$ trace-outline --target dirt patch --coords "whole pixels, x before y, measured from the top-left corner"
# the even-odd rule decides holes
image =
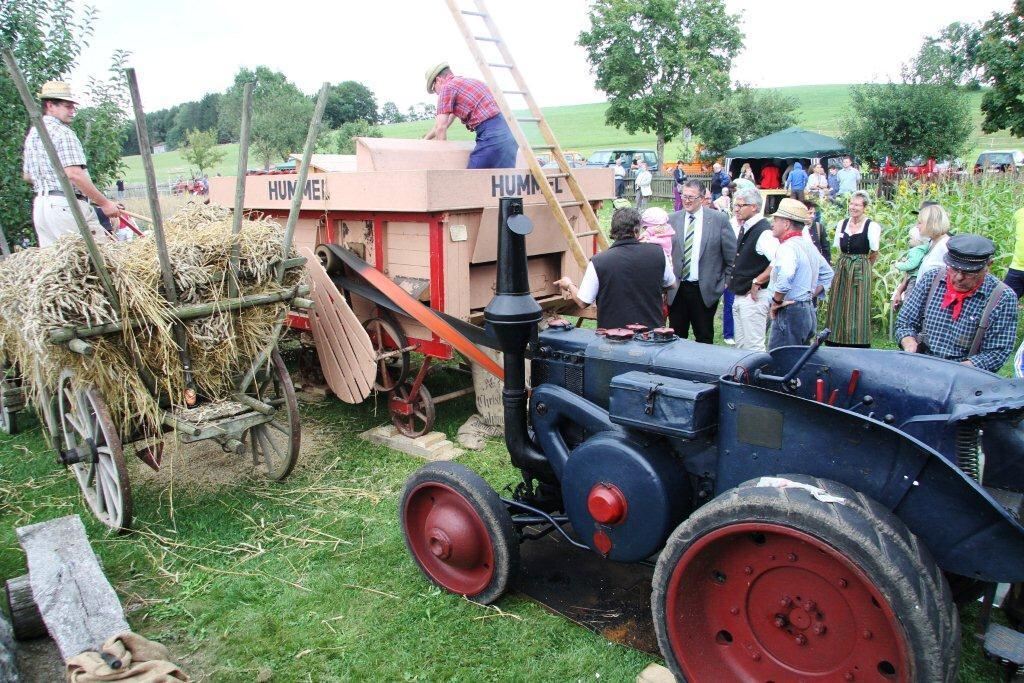
[[[263,477],[253,465],[249,451],[241,455],[225,452],[214,440],[188,444],[177,443],[173,438],[168,438],[164,446],[162,468],[156,472],[134,457],[134,449],[129,448],[126,452],[131,481],[152,484],[163,488],[172,485],[181,488],[211,490],[237,484],[253,477]],[[315,467],[321,460],[319,456],[331,442],[329,428],[315,420],[303,419],[299,459],[291,476],[309,467]]]
[[[19,672],[19,680],[23,683],[50,683],[65,680],[65,667],[56,644],[52,639],[47,637],[24,641],[17,641],[16,646],[16,653]]]

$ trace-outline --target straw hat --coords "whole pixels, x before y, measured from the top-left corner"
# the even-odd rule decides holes
[[[60,100],[78,104],[78,101],[72,94],[70,86],[67,82],[59,81],[49,81],[44,83],[38,95],[39,99],[44,100]]]
[[[426,73],[426,84],[427,92],[432,94],[435,92],[434,87],[434,82],[441,72],[446,69],[450,68],[448,62],[443,61],[430,68]]]
[[[789,198],[783,198],[780,203],[777,210],[770,218],[778,217],[788,219],[796,222],[805,224],[810,223],[811,219],[806,206],[801,202],[795,199]]]

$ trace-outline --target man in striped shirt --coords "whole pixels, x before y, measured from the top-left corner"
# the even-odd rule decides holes
[[[39,94],[45,127],[52,140],[62,167],[75,189],[75,197],[65,197],[36,128],[31,128],[26,138],[24,147],[23,178],[32,184],[36,195],[33,206],[33,220],[40,248],[48,246],[65,234],[79,234],[79,229],[69,208],[69,201],[78,201],[92,235],[102,239],[107,234],[100,224],[95,211],[89,204],[89,199],[107,216],[113,218],[120,214],[120,208],[95,187],[86,169],[87,163],[83,147],[70,124],[76,113],[77,104],[67,83],[51,81],[44,84]]]
[[[482,81],[454,75],[445,61],[428,70],[426,77],[427,92],[438,95],[435,123],[424,139],[446,140],[448,129],[457,117],[468,129],[476,133],[476,145],[470,156],[468,168],[473,169],[500,168],[515,168],[518,146],[489,88]]]

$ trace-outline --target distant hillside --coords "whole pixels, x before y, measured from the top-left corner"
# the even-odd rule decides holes
[[[625,131],[604,124],[605,102],[544,108],[544,114],[565,150],[576,150],[586,154],[600,148],[625,145],[654,148],[655,136],[647,134],[628,135]],[[849,85],[810,85],[775,89],[797,100],[799,108],[798,117],[801,127],[831,135],[838,134],[849,104]],[[985,136],[981,131],[981,92],[970,94],[973,105],[976,131],[969,158],[984,149],[1003,148],[1024,148],[1024,140],[1012,137],[1007,131]],[[177,174],[188,175],[188,168],[176,151],[155,155],[154,160],[160,181]],[[431,121],[383,125],[384,136],[399,138],[420,138],[430,129]],[[237,166],[237,145],[223,145],[228,154],[213,172],[232,176]],[[140,157],[125,157],[128,168],[126,179],[128,183],[142,182],[142,173]],[[474,136],[457,121],[450,130],[451,140],[471,140]],[[667,157],[671,159],[678,155],[679,143],[674,141],[667,144]]]

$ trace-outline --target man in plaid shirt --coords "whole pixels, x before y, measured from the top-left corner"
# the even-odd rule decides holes
[[[48,246],[65,234],[81,234],[69,207],[69,201],[78,201],[92,234],[100,239],[106,236],[94,209],[86,200],[91,200],[107,216],[113,218],[120,214],[120,208],[95,187],[86,169],[87,163],[82,145],[69,125],[75,114],[78,102],[73,98],[68,83],[51,81],[44,84],[39,94],[44,122],[65,172],[75,189],[77,197],[69,198],[64,195],[38,133],[33,126],[26,137],[24,149],[23,176],[26,181],[32,183],[36,194],[33,207],[33,220],[40,248]]]
[[[442,62],[428,71],[426,77],[427,91],[438,95],[435,124],[424,139],[446,140],[448,129],[456,117],[471,131],[476,132],[476,145],[470,156],[468,169],[515,168],[518,146],[492,94],[486,84],[474,79],[453,75],[447,63]]]
[[[903,350],[927,354],[977,367],[992,372],[997,372],[1013,352],[1017,325],[1017,298],[1014,292],[988,272],[996,246],[989,239],[977,235],[963,234],[950,238],[945,261],[948,267],[932,269],[921,275],[899,313],[895,333]],[[981,334],[980,343],[975,342],[980,328]]]

